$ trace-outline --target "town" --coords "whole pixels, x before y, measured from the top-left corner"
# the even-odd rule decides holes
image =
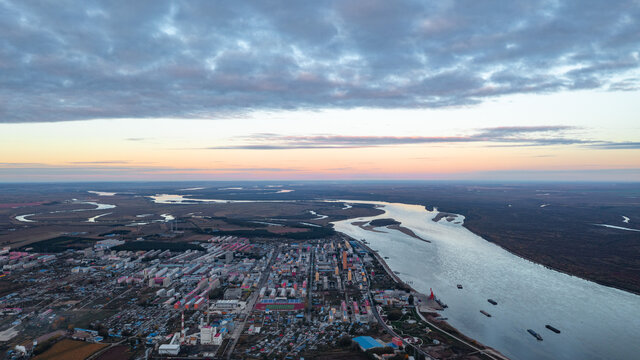
[[[41,358],[49,352],[72,350],[77,358],[108,359],[123,358],[168,359],[325,359],[410,358],[419,359],[466,354],[472,358],[495,358],[490,351],[446,331],[446,324],[438,314],[442,304],[435,297],[419,294],[398,279],[379,256],[362,242],[337,234],[327,238],[301,241],[291,240],[252,239],[233,236],[211,236],[207,241],[188,243],[179,250],[159,249],[136,249],[136,244],[144,241],[120,241],[117,234],[107,234],[105,238],[84,249],[48,254],[3,249],[0,256],[5,284],[32,284],[3,290],[10,292],[0,298],[1,316],[0,340],[4,346],[7,358]]]

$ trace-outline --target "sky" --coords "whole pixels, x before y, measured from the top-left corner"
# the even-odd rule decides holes
[[[32,1],[0,0],[0,182],[159,180],[359,180],[640,181],[640,1],[383,1],[379,0],[303,1]]]

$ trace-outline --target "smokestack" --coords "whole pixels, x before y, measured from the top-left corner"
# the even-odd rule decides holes
[[[181,344],[184,344],[185,340],[184,320],[184,310],[182,311],[181,320]]]

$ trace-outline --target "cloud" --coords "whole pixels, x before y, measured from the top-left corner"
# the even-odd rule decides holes
[[[112,165],[125,164],[129,164],[130,162],[128,161],[115,160],[111,161],[78,161],[68,162],[68,164],[79,165]]]
[[[18,167],[33,166],[37,166],[41,165],[42,166],[46,166],[45,164],[41,163],[18,162],[0,162],[0,166],[5,167]]]
[[[583,89],[639,90],[640,4],[632,0],[608,2],[594,0],[479,2],[434,1],[332,0],[284,2],[244,1],[153,1],[121,2],[81,1],[31,2],[7,0],[0,2],[0,99],[0,122],[42,122],[105,118],[212,118],[262,110],[374,107],[379,108],[420,108],[471,105],[505,94],[545,93]]]
[[[569,130],[575,130],[579,128],[572,126],[556,125],[553,126],[505,126],[489,128],[485,128],[481,129],[483,131],[483,135],[489,137],[501,136],[502,137],[506,136],[519,135],[531,133],[542,133],[559,132]]]
[[[591,144],[590,147],[598,149],[640,149],[640,142],[601,142],[599,143]]]
[[[259,134],[239,139],[244,144],[207,147],[208,149],[278,150],[295,149],[335,149],[411,145],[440,144],[484,143],[488,146],[541,146],[587,144],[603,143],[580,139],[564,137],[563,134],[567,131],[579,129],[571,126],[528,126],[514,127],[500,127],[480,129],[477,134],[461,136],[439,136],[435,137],[423,136],[351,136],[329,135],[307,136],[286,136],[274,134]]]
[[[82,172],[86,171],[107,172],[130,171],[134,171],[150,173],[155,172],[181,172],[185,173],[192,172],[282,172],[301,171],[300,169],[290,168],[260,167],[252,167],[236,168],[232,167],[224,168],[189,168],[167,167],[155,167],[133,166],[122,167],[100,166],[68,166],[37,164],[19,164],[5,165],[1,162],[0,172],[9,172],[14,171],[17,173],[21,171],[25,173],[42,171],[63,172]]]

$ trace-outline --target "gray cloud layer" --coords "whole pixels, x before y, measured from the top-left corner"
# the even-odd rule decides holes
[[[461,136],[351,136],[329,135],[305,136],[286,136],[275,134],[255,134],[251,136],[237,139],[242,144],[207,147],[207,149],[281,150],[292,149],[336,149],[425,144],[446,144],[479,143],[489,146],[531,146],[580,145],[605,149],[632,149],[640,147],[640,143],[632,142],[609,142],[597,140],[588,140],[567,136],[566,132],[579,128],[559,125],[557,126],[519,126],[499,127],[479,129],[476,134]]]
[[[0,122],[31,122],[123,117],[207,117],[255,110],[371,107],[416,108],[473,104],[495,96],[518,93],[536,93],[595,88],[618,90],[638,90],[640,7],[638,1],[603,1],[587,0],[530,2],[526,0],[498,1],[385,1],[381,0],[297,1],[137,1],[133,2],[65,1],[43,2],[0,0]]]

